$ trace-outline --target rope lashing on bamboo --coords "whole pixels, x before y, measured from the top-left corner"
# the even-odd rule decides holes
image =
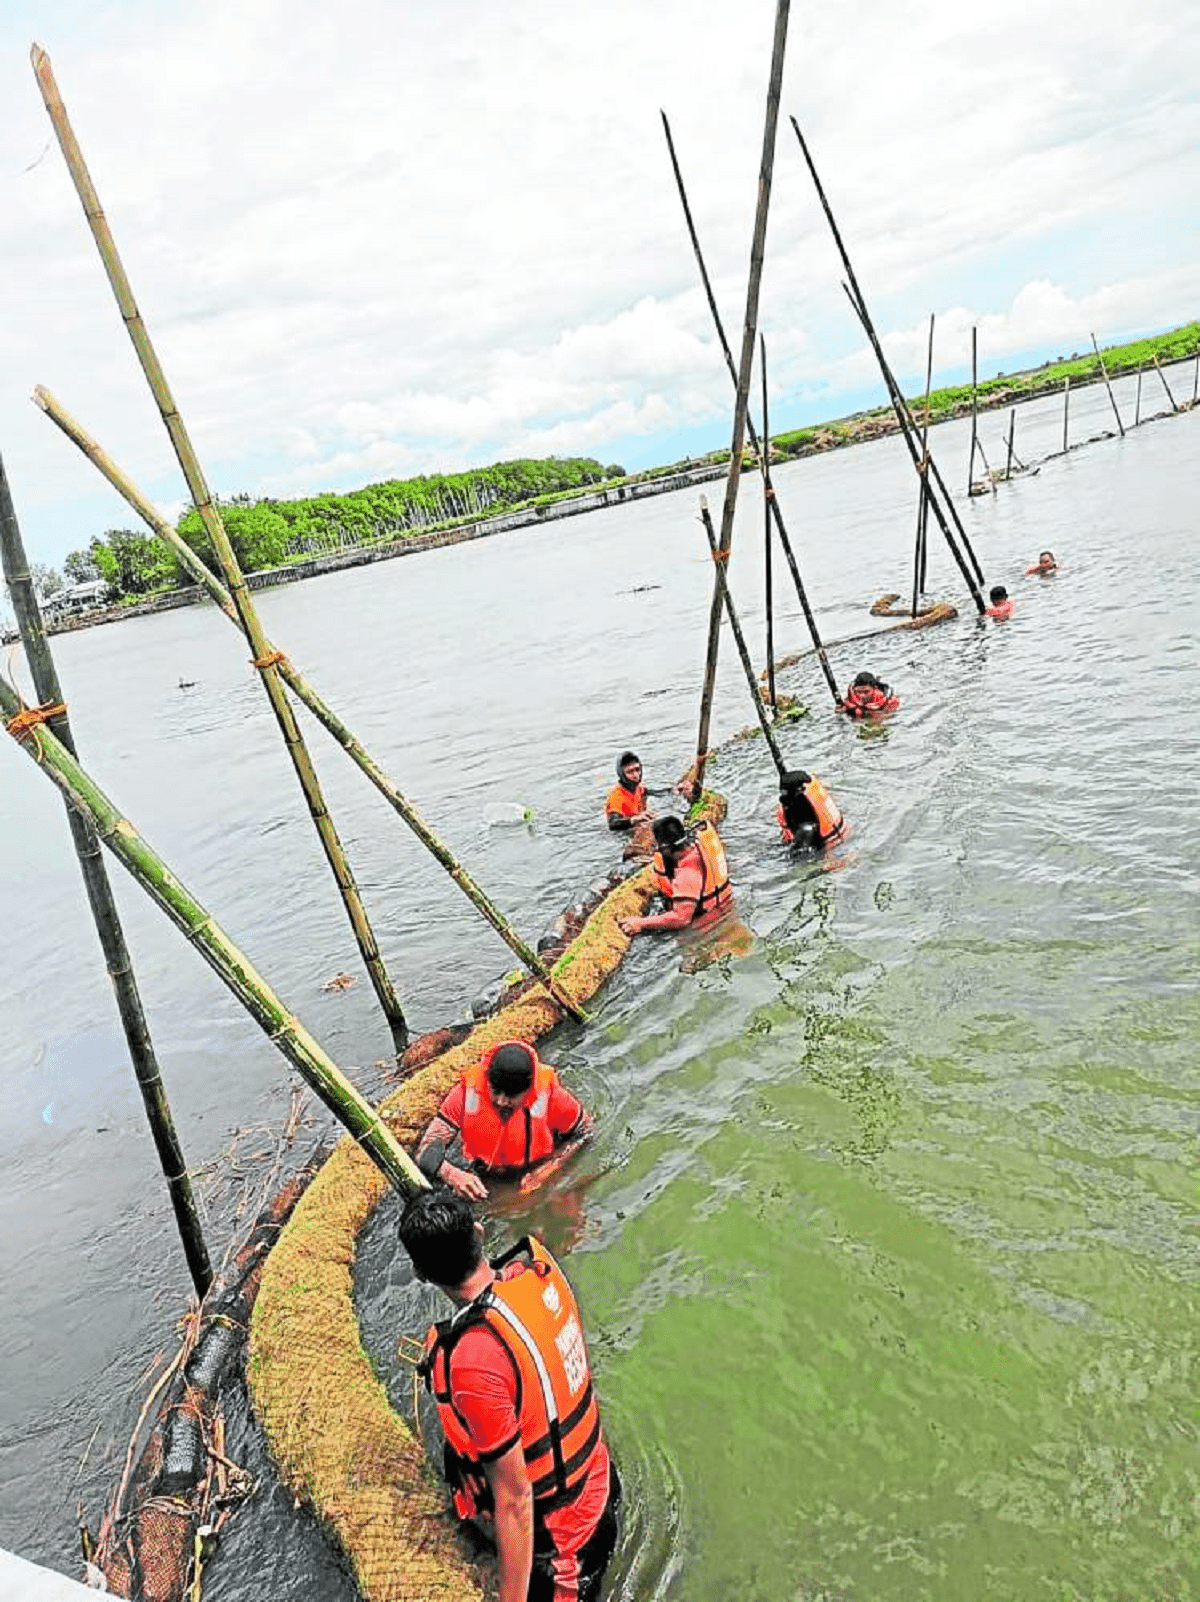
[[[285,654],[281,650],[275,649],[260,658],[251,659],[251,665],[258,669],[264,669],[281,664],[287,660]]]
[[[61,703],[48,703],[31,708],[26,708],[5,723],[5,728],[15,739],[20,740],[28,733],[38,726],[47,722],[52,718],[66,713],[66,705]]]
[[[727,563],[730,555],[730,551],[718,548],[710,553],[714,563]]]

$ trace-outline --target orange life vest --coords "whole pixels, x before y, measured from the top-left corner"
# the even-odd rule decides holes
[[[846,827],[844,816],[820,780],[812,776],[802,792],[813,808],[818,826],[817,844],[824,845],[841,836]],[[785,843],[792,843],[795,837],[786,820],[786,815],[782,802],[777,808],[777,816]]]
[[[554,1070],[536,1058],[533,1081],[528,1092],[507,1119],[502,1118],[492,1099],[486,1071],[498,1045],[462,1075],[465,1091],[461,1138],[464,1159],[490,1170],[522,1170],[530,1168],[550,1155],[554,1148],[554,1138],[548,1122],[549,1099],[557,1077]]]
[[[996,620],[1008,620],[1013,614],[1015,604],[1011,597],[986,608],[986,615]]]
[[[852,686],[847,690],[843,703],[843,710],[853,718],[859,719],[874,715],[893,712],[901,705],[898,697],[874,686]]]
[[[631,818],[646,810],[646,793],[644,785],[640,783],[632,792],[618,783],[609,794],[605,808],[606,817],[613,814]]]
[[[446,1443],[445,1469],[461,1519],[491,1512],[491,1493],[476,1450],[455,1406],[450,1383],[450,1360],[455,1344],[466,1331],[483,1323],[503,1347],[516,1372],[518,1430],[537,1515],[573,1500],[585,1483],[603,1439],[579,1310],[569,1283],[547,1250],[535,1239],[527,1237],[491,1265],[498,1269],[523,1254],[531,1259],[527,1267],[510,1278],[498,1279],[466,1308],[429,1330],[422,1370],[437,1405]]]
[[[701,893],[697,900],[693,917],[698,918],[720,906],[726,905],[733,898],[724,847],[715,828],[704,820],[696,826],[691,835],[691,842],[699,851],[703,875]],[[662,852],[655,852],[652,867],[660,893],[670,902],[674,895],[674,881],[667,876]]]

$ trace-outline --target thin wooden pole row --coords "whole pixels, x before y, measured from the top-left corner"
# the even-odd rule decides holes
[[[276,668],[288,687],[337,742],[529,970],[542,982],[559,1006],[582,1021],[584,1012],[561,991],[540,959],[371,756],[285,655],[281,654]],[[228,591],[106,452],[43,386],[34,391],[33,400],[88,458],[145,523],[150,530],[166,544],[196,583],[203,585],[225,615],[244,633],[244,626]],[[266,641],[268,651],[277,652],[274,643]]]
[[[927,373],[921,437],[921,459],[914,561],[912,607],[912,617],[917,617],[920,596],[925,590],[927,567],[927,540],[929,485],[928,437],[934,342],[935,316],[931,312],[927,351]]]
[[[1104,362],[1093,331],[1091,338],[1118,428],[1121,438],[1125,437],[1125,430]]]
[[[21,718],[25,709],[13,686],[0,674],[0,709],[6,728],[39,769],[90,822],[103,844],[117,857],[139,885],[167,915],[351,1134],[394,1186],[405,1192],[429,1184],[378,1114],[348,1080],[258,973],[251,962],[111,801],[44,722]]]
[[[731,547],[734,515],[740,478],[750,383],[755,350],[759,297],[764,256],[790,0],[777,0],[756,208],[747,291],[741,355],[738,372],[728,474],[720,526],[719,549],[726,558]],[[697,752],[694,768],[696,796],[701,793],[708,750],[719,644],[722,601],[719,580],[715,579],[710,613],[708,643],[697,736]]]
[[[66,806],[69,826],[131,1060],[190,1273],[198,1296],[202,1299],[212,1281],[212,1270],[193,1190],[143,1008],[123,930],[94,827],[68,800]],[[37,700],[41,706],[55,708],[46,725],[72,757],[76,749],[58,675],[43,625],[4,465],[0,458],[0,555]]]
[[[373,930],[278,669],[277,655],[269,646],[240,567],[138,306],[56,83],[48,56],[35,44],[31,55],[34,73],[123,320],[163,420],[191,496],[219,562],[266,693],[373,986],[391,1032],[396,1052],[403,1050],[409,1036],[403,1010],[381,956]]]
[[[817,657],[835,704],[841,705],[841,697],[807,595],[777,497],[773,492],[768,496],[764,464],[766,457],[756,432],[752,416],[747,410],[746,426],[764,478],[764,493],[814,647]],[[664,113],[660,113],[669,154],[685,221],[715,330],[735,392],[738,384],[738,374],[717,304],[694,222],[668,119]]]

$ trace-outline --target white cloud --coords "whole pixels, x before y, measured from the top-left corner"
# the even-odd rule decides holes
[[[23,397],[45,381],[135,476],[165,500],[180,494],[179,476],[118,319],[56,147],[42,158],[49,127],[25,59],[30,15],[54,66],[149,325],[214,487],[288,494],[544,450],[646,460],[668,455],[678,430],[703,426],[724,439],[730,388],[699,290],[658,127],[658,107],[668,108],[730,337],[739,337],[773,9],[770,0],[612,1],[601,9],[466,0],[451,12],[362,0],[334,9],[311,0],[164,0],[82,11],[75,0],[41,0],[0,18],[0,193],[6,349],[0,388],[0,442],[32,546],[54,555],[126,513]],[[938,310],[940,362],[961,366],[972,321],[993,367],[1004,355],[1179,321],[1200,311],[1190,199],[1200,178],[1200,42],[1182,0],[1164,0],[1150,15],[1020,0],[996,12],[967,11],[957,0],[861,0],[852,30],[837,8],[794,8],[783,107],[800,115],[899,370],[921,373],[927,312]],[[785,120],[780,130],[763,308],[778,424],[875,381],[837,282],[842,274]]]

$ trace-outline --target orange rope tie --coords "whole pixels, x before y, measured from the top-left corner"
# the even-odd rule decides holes
[[[769,502],[774,502],[776,499],[776,493],[773,487],[767,487],[764,492],[765,499]]]
[[[727,563],[731,551],[718,549],[712,552],[712,558],[715,563]]]
[[[47,722],[52,718],[66,713],[66,705],[61,703],[46,704],[24,709],[6,722],[5,728],[15,739],[19,740],[36,727]]]
[[[252,666],[258,669],[263,669],[281,664],[286,661],[285,653],[278,650],[273,650],[260,658],[252,659]]]

